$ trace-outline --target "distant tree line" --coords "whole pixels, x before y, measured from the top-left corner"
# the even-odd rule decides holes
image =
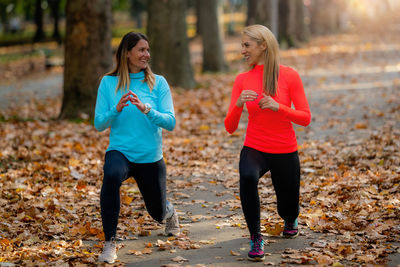
[[[65,10],[66,0],[0,0],[0,20],[3,33],[14,33],[24,30],[23,25],[23,21],[30,21],[34,22],[35,28],[35,32],[32,42],[39,42],[47,40],[50,38],[60,43],[62,42],[62,37],[61,37],[59,24],[60,18],[65,16]],[[51,19],[53,26],[52,36],[46,37],[44,29],[44,19],[47,15]]]
[[[152,56],[152,67],[155,72],[165,76],[171,85],[189,89],[196,86],[190,57],[187,19],[188,10],[196,16],[195,33],[202,41],[202,56],[203,60],[202,71],[220,72],[227,69],[224,54],[223,41],[226,34],[235,34],[235,29],[249,24],[262,24],[268,26],[274,33],[281,44],[290,47],[307,40],[310,35],[332,32],[340,27],[340,14],[345,5],[346,0],[178,0],[29,0],[0,0],[0,13],[3,32],[10,31],[10,18],[18,16],[28,21],[33,21],[36,27],[33,41],[38,42],[46,39],[44,28],[44,17],[53,22],[53,32],[51,38],[60,42],[65,41],[64,95],[60,118],[77,118],[83,114],[93,116],[99,78],[112,67],[111,30],[114,10],[128,12],[132,19],[132,27],[143,28],[150,41]],[[238,27],[233,15],[240,12],[246,15],[245,21]],[[65,37],[61,36],[59,26],[60,19],[66,19]]]

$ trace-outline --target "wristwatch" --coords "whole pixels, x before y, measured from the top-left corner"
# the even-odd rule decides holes
[[[144,114],[148,114],[150,111],[152,107],[151,106],[149,103],[145,103],[145,110],[143,112]]]

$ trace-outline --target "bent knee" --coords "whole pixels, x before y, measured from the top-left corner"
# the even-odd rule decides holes
[[[159,223],[162,223],[164,219],[165,213],[166,212],[153,212],[149,210],[148,211],[149,213],[152,218]]]
[[[123,172],[115,168],[111,168],[113,169],[104,169],[104,171],[103,184],[112,185],[120,185],[124,174]]]
[[[258,184],[258,178],[259,180],[258,174],[251,170],[247,170],[245,171],[241,171],[240,174],[240,183],[244,183],[243,182],[247,183],[251,183]]]

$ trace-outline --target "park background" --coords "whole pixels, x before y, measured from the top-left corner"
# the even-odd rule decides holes
[[[145,209],[134,180],[130,178],[121,189],[122,203],[119,227],[119,265],[144,266],[231,266],[252,264],[244,260],[248,247],[248,237],[238,195],[238,155],[244,138],[247,116],[244,112],[238,131],[231,136],[224,131],[223,120],[229,104],[231,88],[236,74],[247,70],[240,54],[241,31],[245,25],[256,23],[267,25],[275,34],[280,42],[282,63],[296,69],[302,77],[313,118],[310,126],[305,128],[294,125],[298,139],[302,169],[300,229],[302,235],[290,242],[278,238],[283,224],[276,212],[276,201],[268,173],[260,183],[260,193],[262,204],[262,230],[266,240],[266,265],[305,264],[335,266],[382,265],[395,266],[399,264],[400,200],[399,179],[400,63],[400,5],[399,1],[345,0],[191,0],[130,0],[0,0],[0,137],[0,266],[40,265],[45,266],[93,266],[101,249],[103,237],[99,209],[99,191],[101,186],[103,157],[108,141],[108,132],[97,133],[91,123],[99,78],[113,67],[113,54],[122,36],[132,30],[148,34],[150,40],[153,72],[166,76],[173,94],[177,123],[174,132],[164,132],[164,152],[168,173],[168,195],[177,207],[183,232],[179,238],[168,239],[161,237],[162,227],[152,221]]]

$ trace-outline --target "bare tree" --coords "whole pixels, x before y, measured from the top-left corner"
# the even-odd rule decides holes
[[[110,70],[112,62],[111,37],[112,8],[111,4],[111,0],[68,0],[66,8],[67,23],[66,28],[65,51],[64,86],[63,90],[64,94],[60,116],[61,119],[68,119],[78,118],[85,114],[93,117],[98,85],[101,77],[105,72]]]
[[[40,0],[36,0],[35,3],[35,11],[34,18],[36,26],[36,30],[33,41],[36,42],[43,41],[45,38],[45,34],[43,28],[43,16],[42,1]]]
[[[303,0],[294,0],[294,5],[295,13],[291,22],[292,28],[291,26],[292,32],[292,33],[295,37],[297,41],[303,42],[309,40],[310,34],[309,28],[309,24],[306,23],[306,9]]]
[[[200,11],[201,1],[195,1],[195,5],[196,21],[196,36],[202,35],[202,30],[201,28],[203,23],[201,23],[202,16],[200,15]]]
[[[218,14],[219,4],[220,0],[201,0],[199,6],[199,14],[202,32],[203,54],[203,71],[214,71],[214,72],[227,70],[226,69],[227,66],[224,60],[224,55],[222,39],[223,31],[222,26],[219,22],[220,18]]]
[[[279,42],[286,45],[290,47],[297,46],[299,42],[308,40],[308,34],[307,25],[305,24],[305,20],[304,5],[303,0],[279,0]]]
[[[340,13],[341,1],[321,0],[311,0],[311,15],[310,13],[311,20],[311,33],[317,35],[331,33],[339,29],[340,25],[339,17]]]
[[[148,29],[147,31],[151,48],[152,58],[152,67],[155,73],[163,74],[171,85],[187,88],[193,88],[195,84],[192,67],[190,63],[190,57],[188,43],[186,20],[186,0],[172,0],[164,1],[148,0]]]
[[[59,25],[60,5],[60,0],[47,0],[51,11],[52,16],[54,20],[53,27],[53,31],[52,38],[58,42],[56,43],[61,43],[61,37],[59,29]]]
[[[265,26],[269,28],[275,35],[278,39],[278,5],[280,0],[248,0],[248,8],[246,24],[248,25],[255,24],[260,24]]]
[[[246,25],[251,25],[256,23],[256,16],[257,4],[258,0],[248,0],[247,3],[247,14]]]

